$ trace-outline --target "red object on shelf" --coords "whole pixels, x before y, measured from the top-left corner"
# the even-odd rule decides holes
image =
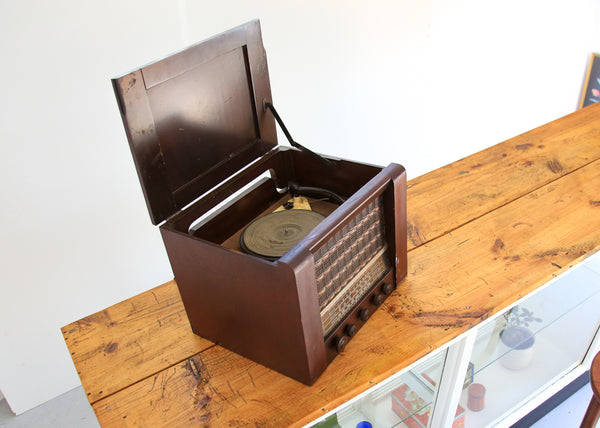
[[[392,409],[397,415],[403,419],[404,424],[410,428],[426,428],[430,417],[431,407],[426,401],[410,388],[407,384],[403,384],[392,392]],[[452,428],[461,428],[465,426],[465,410],[459,405],[457,409],[454,422]],[[423,375],[434,387],[435,385],[427,376]]]
[[[479,411],[484,408],[485,398],[485,394],[486,390],[484,386],[478,383],[473,383],[475,384],[470,385],[468,392],[468,401],[467,406],[470,410],[475,411]]]

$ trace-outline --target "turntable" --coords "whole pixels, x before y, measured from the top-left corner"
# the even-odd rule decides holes
[[[245,253],[251,254],[271,260],[276,260],[282,256],[294,246],[315,227],[320,223],[324,216],[316,211],[301,209],[291,209],[290,211],[278,210],[259,218],[255,220],[243,230],[240,239],[240,246]]]
[[[253,21],[113,80],[117,100],[152,222],[158,224],[192,329],[197,334],[279,372],[311,385],[356,334],[382,302],[406,276],[406,175],[403,167],[393,163],[384,168],[314,153],[294,141],[272,104],[267,64],[258,21]],[[280,125],[292,147],[277,146],[276,121]]]

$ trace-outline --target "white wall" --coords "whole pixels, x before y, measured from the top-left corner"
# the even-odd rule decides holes
[[[598,5],[598,1],[596,1],[595,14],[595,18],[593,28],[593,35],[592,39],[590,43],[590,51],[594,53],[600,53],[600,6]]]
[[[2,146],[2,167],[0,173],[2,204],[0,215],[2,249],[0,259],[2,276],[0,300],[0,387],[13,411],[20,413],[76,386],[79,382],[60,332],[60,327],[173,277],[156,232],[149,222],[114,100],[110,78],[152,58],[182,47],[182,35],[178,11],[170,3],[142,1],[15,1],[0,2],[1,53],[0,142]]]
[[[3,164],[0,175],[2,201],[1,220],[0,387],[13,411],[20,413],[76,386],[79,382],[60,332],[61,326],[171,279],[172,275],[158,232],[149,221],[110,84],[110,78],[248,20],[260,17],[269,63],[274,102],[296,140],[320,152],[381,164],[395,161],[404,164],[411,178],[575,110],[590,50],[600,49],[598,0],[506,0],[502,2],[475,0],[274,1],[270,0],[209,2],[205,1],[28,1],[9,0],[0,3],[1,53],[0,140]]]

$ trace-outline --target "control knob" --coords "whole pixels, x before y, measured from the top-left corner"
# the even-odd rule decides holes
[[[343,337],[338,338],[335,343],[336,351],[339,353],[343,352],[347,344],[347,341],[346,336],[341,336]]]
[[[381,293],[376,293],[372,298],[372,303],[376,306],[378,306],[382,304],[385,298],[383,294]]]
[[[368,309],[366,308],[364,308],[359,311],[358,316],[361,319],[359,320],[366,321],[370,317],[370,313]]]
[[[389,295],[393,291],[393,287],[391,283],[384,283],[382,287],[382,291],[385,295]]]
[[[348,324],[345,329],[345,333],[350,337],[352,337],[356,334],[358,329],[357,329],[356,325],[352,324]]]

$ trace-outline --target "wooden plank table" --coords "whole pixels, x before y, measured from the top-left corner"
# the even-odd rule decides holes
[[[171,281],[64,327],[62,332],[91,405],[102,426],[298,426],[308,423],[438,348],[533,291],[600,248],[600,104],[597,104],[412,180],[408,184],[409,273],[407,277],[312,387],[303,385],[192,334],[175,282]]]

